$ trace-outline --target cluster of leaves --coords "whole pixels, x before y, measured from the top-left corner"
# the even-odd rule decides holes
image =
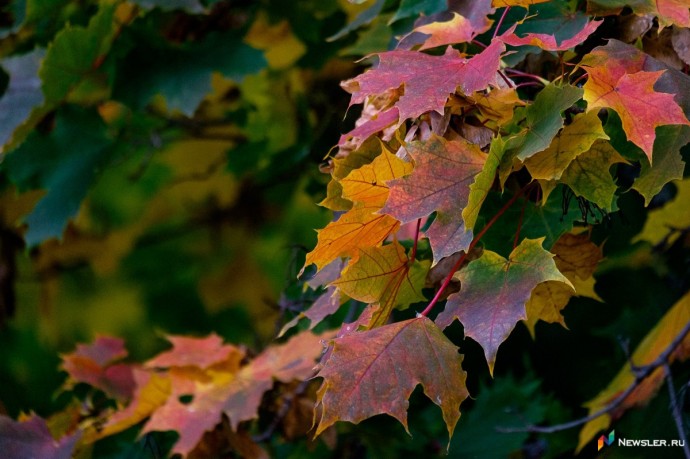
[[[0,416],[0,447],[18,456],[90,457],[105,439],[134,431],[148,442],[154,432],[176,431],[177,438],[158,441],[182,457],[216,457],[228,451],[256,458],[310,435],[292,454],[339,447],[342,455],[364,442],[374,455],[376,441],[349,440],[340,420],[356,424],[381,413],[397,419],[408,433],[417,429],[407,418],[410,404],[428,406],[412,395],[417,387],[441,410],[443,424],[430,421],[425,443],[415,452],[444,451],[443,429],[450,438],[467,410],[466,436],[448,443],[450,454],[507,454],[524,446],[534,423],[557,420],[535,398],[536,387],[486,382],[474,407],[468,398],[481,380],[500,379],[520,366],[520,322],[540,347],[539,322],[566,327],[565,306],[575,303],[598,313],[615,297],[601,279],[625,269],[649,269],[668,284],[662,301],[649,300],[653,322],[635,321],[637,349],[622,356],[620,371],[590,392],[579,440],[540,452],[547,457],[582,449],[630,408],[646,404],[670,375],[670,365],[690,356],[689,179],[683,177],[690,134],[690,8],[681,1],[579,1],[497,0],[409,2],[307,2],[289,13],[270,3],[253,7],[226,2],[112,1],[74,12],[66,2],[49,8],[38,1],[14,6],[14,21],[3,40],[7,81],[2,107],[3,181],[2,261],[7,273],[0,315],[11,315],[22,240],[32,251],[32,269],[40,279],[44,308],[49,310],[67,284],[62,271],[76,266],[124,288],[124,303],[143,295],[180,303],[168,285],[179,281],[196,289],[211,313],[239,301],[246,304],[256,336],[291,335],[285,343],[264,345],[259,353],[225,342],[215,333],[199,339],[181,335],[190,329],[151,317],[144,320],[167,330],[172,349],[134,356],[144,364],[129,363],[122,339],[101,336],[61,357],[71,401],[48,420],[28,415],[17,421]],[[307,205],[321,185],[307,162],[326,150],[336,141],[321,169],[331,177],[320,205],[336,216],[329,222]],[[153,268],[166,273],[166,263],[183,264],[202,255],[215,269],[174,269],[175,277],[152,283],[144,293],[131,287]],[[518,427],[502,449],[470,438],[484,416],[496,427]],[[351,95],[349,105],[317,100],[326,74]],[[336,54],[367,55],[374,64],[357,76]],[[495,415],[506,398],[530,400],[514,420]],[[304,261],[289,283],[255,275]],[[302,261],[276,249],[289,242],[312,245]],[[266,308],[264,291],[281,291],[279,314]],[[338,139],[330,130],[346,110],[351,127]],[[207,315],[197,332],[238,316]],[[45,8],[71,21],[39,24]],[[248,341],[238,325],[226,333],[232,342]],[[320,225],[315,242],[301,230]],[[71,280],[78,294],[83,272]]]

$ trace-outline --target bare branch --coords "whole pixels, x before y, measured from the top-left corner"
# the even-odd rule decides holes
[[[671,410],[680,439],[683,441],[683,449],[686,459],[690,459],[690,445],[688,445],[688,440],[685,431],[683,423],[682,415],[677,398],[670,367],[667,362],[663,367],[664,368],[667,386],[669,391]]]
[[[633,391],[649,376],[656,370],[669,364],[669,358],[690,331],[690,322],[688,322],[667,347],[654,361],[649,364],[642,366],[637,366],[630,360],[631,372],[635,375],[635,380],[627,389],[614,399],[610,403],[599,410],[584,417],[564,423],[551,426],[542,426],[530,425],[522,427],[496,427],[497,431],[505,433],[525,432],[538,433],[552,433],[576,427],[587,423],[597,418],[602,415],[612,412],[618,408]]]

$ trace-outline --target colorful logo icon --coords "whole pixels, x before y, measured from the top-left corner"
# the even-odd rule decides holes
[[[598,440],[598,451],[599,451],[605,446],[603,445],[610,446],[615,440],[615,431],[612,430],[608,435],[608,437],[601,435]]]

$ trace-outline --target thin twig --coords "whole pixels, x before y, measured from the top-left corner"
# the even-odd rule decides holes
[[[690,445],[688,445],[688,440],[685,432],[681,410],[676,396],[676,392],[670,367],[668,363],[663,365],[665,373],[666,381],[670,397],[671,410],[679,436],[682,441],[683,449],[686,459],[690,459]]]
[[[423,316],[427,316],[435,305],[437,303],[451,281],[455,272],[460,268],[468,255],[488,230],[508,208],[510,208],[531,184],[530,183],[516,192],[514,196],[502,207],[484,227],[473,239],[467,249],[450,270],[443,283],[433,298],[424,310],[419,314]]]
[[[259,443],[268,440],[274,433],[276,429],[288,413],[296,398],[304,393],[314,376],[311,376],[300,383],[295,390],[290,396],[286,396],[283,403],[270,424],[263,432],[252,437],[253,442]]]
[[[507,7],[506,7],[502,14],[501,18],[500,18],[495,30],[492,38],[495,38],[498,34],[498,32],[505,18],[511,7],[509,6]]]
[[[631,370],[635,376],[635,380],[627,389],[614,399],[607,405],[593,413],[587,416],[568,422],[551,426],[535,426],[533,425],[521,427],[497,427],[496,430],[505,433],[525,432],[540,433],[553,433],[579,426],[587,423],[597,418],[602,415],[612,412],[621,405],[630,394],[650,375],[656,370],[664,365],[668,365],[668,359],[690,331],[690,322],[688,322],[667,347],[654,361],[649,364],[642,366],[635,366]]]

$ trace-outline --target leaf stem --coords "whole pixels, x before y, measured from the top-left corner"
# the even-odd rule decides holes
[[[577,82],[578,84],[582,79],[587,77],[589,75],[586,73],[584,73],[578,77],[573,83],[570,84],[573,86],[577,86]]]
[[[437,303],[451,281],[455,272],[461,267],[468,255],[485,234],[508,208],[510,208],[531,184],[530,183],[516,192],[514,196],[502,207],[473,239],[467,249],[450,270],[441,286],[433,298],[424,310],[419,314],[423,316],[427,316],[435,305]]]
[[[419,237],[420,233],[421,223],[421,218],[417,219],[416,230],[415,229],[414,241],[413,246],[411,250],[409,262],[411,264],[415,261],[416,257],[418,242]]]
[[[506,73],[510,73],[514,75],[532,79],[542,84],[543,85],[547,85],[550,81],[546,79],[534,74],[525,72],[510,68],[506,68],[505,71]]]
[[[507,14],[511,7],[507,6],[503,12],[500,18],[495,30],[492,38],[496,38],[496,37],[501,26]]]

